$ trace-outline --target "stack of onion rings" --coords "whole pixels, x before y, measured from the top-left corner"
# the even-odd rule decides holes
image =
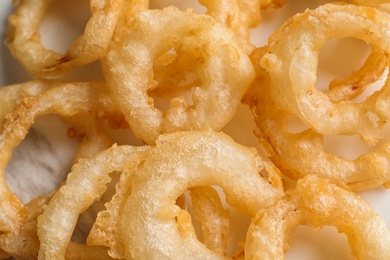
[[[190,9],[182,11],[173,6],[159,10],[149,10],[149,0],[90,1],[91,16],[82,35],[74,41],[65,54],[55,53],[42,46],[38,30],[50,0],[23,0],[15,3],[15,12],[10,16],[6,43],[14,56],[37,80],[0,88],[0,166],[2,177],[0,183],[0,258],[76,259],[201,258],[224,259],[228,257],[239,258],[282,259],[292,243],[291,237],[298,224],[308,224],[315,228],[333,224],[348,236],[353,255],[361,259],[386,259],[390,257],[390,233],[388,227],[369,205],[349,190],[360,190],[390,184],[388,143],[351,161],[324,151],[322,134],[357,134],[369,144],[377,143],[388,120],[388,79],[381,89],[359,104],[353,104],[353,99],[361,94],[389,69],[390,19],[386,13],[388,5],[385,1],[351,1],[361,6],[338,3],[329,4],[295,15],[270,36],[267,46],[253,50],[249,35],[249,28],[259,25],[262,9],[280,7],[286,0],[256,0],[200,1],[207,9],[206,14],[196,14]],[[79,139],[80,143],[65,182],[59,182],[53,191],[24,204],[8,186],[5,177],[5,170],[13,151],[22,141],[38,116],[55,114],[70,125],[68,135]],[[319,50],[329,38],[349,36],[364,40],[372,45],[372,52],[361,68],[346,78],[332,81],[327,91],[322,92],[314,88]],[[261,151],[238,144],[232,138],[220,131],[236,113],[242,99],[252,108]],[[252,218],[243,246],[232,256],[228,245],[231,237],[230,211],[224,203],[225,194],[228,205]],[[72,82],[49,79],[96,60],[102,63],[104,82]],[[107,201],[97,212],[85,241],[73,242],[72,236],[79,219],[86,210]],[[127,128],[148,145],[114,144],[107,134],[110,128]],[[295,134],[286,131],[289,115],[297,115],[310,129]],[[166,112],[155,104],[161,99],[171,99]],[[114,195],[106,191],[115,185],[114,174],[119,176]],[[198,234],[193,226],[192,217],[199,222]],[[222,188],[224,194],[218,192],[215,186]]]

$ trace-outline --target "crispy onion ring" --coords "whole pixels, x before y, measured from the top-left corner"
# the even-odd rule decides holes
[[[146,258],[151,259],[174,258],[180,259],[189,258],[219,258],[223,257],[208,249],[197,240],[191,222],[191,217],[187,211],[183,210],[175,204],[177,198],[187,189],[198,186],[217,185],[223,189],[226,195],[226,201],[238,210],[253,215],[257,211],[270,205],[284,193],[278,188],[260,175],[261,170],[269,171],[271,176],[274,169],[261,159],[255,149],[242,146],[236,143],[227,135],[210,131],[179,132],[160,136],[155,147],[134,157],[122,174],[117,186],[117,193],[110,202],[106,204],[108,210],[99,212],[95,225],[91,232],[103,234],[105,245],[111,248],[109,255],[118,258]]]
[[[219,130],[232,118],[241,99],[253,78],[253,69],[248,58],[238,45],[230,31],[217,23],[209,16],[180,11],[173,7],[169,7],[162,10],[150,10],[139,13],[133,21],[131,31],[123,43],[109,52],[107,59],[109,74],[108,80],[113,99],[125,116],[127,121],[137,137],[150,144],[154,143],[158,136],[163,133],[168,133],[180,130],[193,130],[210,128],[214,130]],[[193,105],[187,104],[183,96],[173,98],[168,111],[164,114],[154,106],[153,99],[148,96],[148,91],[154,88],[152,61],[174,47],[179,55],[188,56],[195,61],[194,70],[201,81],[201,86],[195,88],[192,95]],[[167,32],[162,35],[161,30]]]
[[[390,259],[390,231],[386,224],[369,204],[352,192],[348,191],[328,182],[328,180],[321,179],[313,175],[309,175],[298,181],[296,188],[287,192],[285,198],[276,202],[275,204],[263,211],[259,212],[251,223],[248,231],[246,241],[245,256],[251,259],[284,259],[284,253],[291,247],[292,241],[292,236],[296,228],[300,224],[309,225],[315,228],[320,228],[324,225],[336,226],[338,231],[346,234],[354,256],[358,259]]]
[[[52,75],[64,73],[76,66],[78,66],[92,62],[105,56],[113,35],[119,14],[122,1],[108,0],[99,1],[95,0],[90,1],[91,16],[85,27],[84,33],[74,41],[65,54],[61,54],[44,48],[41,43],[38,30],[42,19],[49,5],[54,0],[24,0],[22,1],[14,1],[16,4],[14,13],[10,15],[6,39],[5,43],[15,58],[31,73],[37,75]],[[99,33],[95,33],[98,29]]]
[[[282,32],[278,32],[277,39],[273,38],[268,51],[262,61],[262,65],[269,71],[272,83],[272,97],[280,108],[294,114],[311,127],[322,134],[359,134],[367,144],[374,144],[382,135],[382,128],[390,116],[389,101],[389,79],[380,91],[372,95],[362,102],[357,104],[353,104],[347,101],[343,102],[333,103],[326,94],[315,88],[316,72],[320,47],[331,37],[354,37],[378,46],[384,52],[385,58],[390,50],[390,45],[385,39],[390,37],[390,25],[388,15],[373,8],[353,5],[331,4],[326,4],[314,10],[308,10],[302,14],[296,15],[293,20]],[[286,35],[294,34],[294,40]],[[348,27],[340,26],[348,23]],[[386,58],[387,65],[390,61]]]
[[[17,257],[17,259],[35,259],[38,254],[39,244],[39,239],[37,235],[37,217],[42,214],[46,207],[48,203],[57,190],[57,189],[52,192],[43,196],[38,197],[33,200],[26,205],[26,209],[28,213],[28,218],[23,225],[24,232],[20,234],[19,241],[27,241],[27,247],[25,242],[22,244],[26,247],[20,248],[18,252],[12,254],[13,257]],[[94,247],[90,247],[80,243],[71,242],[68,247],[66,251],[66,259],[83,260],[93,259],[102,260],[111,259],[107,253],[107,248],[98,246]],[[6,258],[10,256],[4,252],[4,256],[0,251],[0,256]]]
[[[65,259],[65,253],[71,238],[72,232],[75,227],[79,215],[89,207],[103,195],[107,188],[107,184],[111,181],[110,173],[123,170],[128,160],[138,151],[147,149],[147,147],[114,146],[89,159],[81,159],[72,169],[68,176],[66,184],[57,192],[42,215],[38,217],[38,234],[40,242],[39,258],[44,259]],[[61,227],[60,232],[49,232],[54,229],[58,230],[59,222]]]
[[[1,178],[0,179],[0,194],[4,199],[0,201],[0,223],[1,229],[0,244],[0,248],[10,254],[16,253],[23,254],[36,250],[36,246],[28,239],[24,240],[25,243],[17,243],[12,240],[27,236],[25,226],[24,225],[29,217],[29,213],[24,205],[8,187],[5,178],[5,169],[12,155],[13,149],[20,144],[26,135],[35,118],[41,115],[48,114],[56,114],[66,117],[70,117],[75,115],[82,116],[87,116],[95,113],[99,113],[103,116],[114,108],[110,102],[111,101],[105,93],[105,86],[95,83],[63,83],[51,88],[45,92],[37,96],[25,97],[17,107],[9,114],[5,118],[2,132],[0,136],[0,156],[2,159],[0,163]]]
[[[388,66],[388,62],[386,61],[385,56],[382,50],[376,46],[372,46],[372,50],[369,56],[361,68],[357,71],[353,71],[348,77],[341,79],[336,79],[330,82],[329,87],[328,85],[329,90],[324,92],[329,98],[331,102],[335,103],[343,101],[351,100],[355,98],[364,92],[370,84],[374,83],[379,80],[385,71]],[[291,17],[269,37],[269,45],[273,45],[281,36],[280,36],[286,29],[294,23],[295,17]]]
[[[256,70],[256,78],[250,90],[244,99],[244,103],[251,105],[257,126],[255,133],[264,151],[274,164],[281,168],[282,172],[290,178],[295,179],[299,179],[309,174],[315,174],[320,177],[329,179],[341,186],[347,187],[353,190],[360,190],[379,186],[390,180],[390,176],[387,169],[390,167],[389,141],[380,147],[373,151],[362,155],[354,160],[348,160],[337,156],[331,153],[325,152],[323,144],[324,141],[323,136],[310,129],[297,133],[289,133],[286,128],[288,121],[288,113],[278,108],[271,98],[270,89],[270,78],[268,73],[264,70],[260,64],[261,59],[267,50],[259,48],[252,53],[251,58]]]
[[[278,4],[272,5],[270,1],[234,0],[221,1],[217,0],[198,1],[207,8],[206,14],[214,18],[219,23],[231,29],[234,33],[240,45],[247,54],[251,53],[255,47],[250,41],[249,29],[258,25],[261,17],[260,10],[262,8],[272,7],[276,8],[282,5],[285,1],[279,1]],[[148,90],[150,95],[159,97],[166,96],[171,97],[191,88],[200,85],[199,80],[191,81],[193,70],[193,65],[197,61],[189,57],[178,56],[171,54],[160,57],[154,61],[154,79],[157,83],[157,88]]]

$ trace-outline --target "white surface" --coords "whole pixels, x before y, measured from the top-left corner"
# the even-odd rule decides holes
[[[65,127],[56,119],[49,117],[38,120],[31,135],[37,135],[46,145],[35,143],[29,139],[20,146],[17,153],[24,156],[14,156],[12,164],[7,170],[11,172],[12,177],[9,183],[25,201],[37,195],[37,189],[49,189],[59,181],[53,181],[51,185],[46,185],[48,180],[43,169],[49,165],[59,179],[63,178],[67,171],[75,145],[67,140],[64,131]],[[286,255],[286,259],[346,259],[350,256],[348,244],[344,235],[339,235],[333,227],[325,228],[318,232],[313,232],[304,227],[298,229],[294,238],[294,246]],[[345,41],[330,41],[321,53],[319,68],[319,88],[325,85],[330,79],[347,75],[352,69],[357,69],[367,55],[368,48],[364,43],[349,39]],[[266,44],[267,37],[290,16],[307,8],[313,8],[327,1],[321,1],[291,0],[282,10],[271,10],[263,13],[263,20],[260,26],[252,30],[252,41],[258,46]],[[47,46],[54,47],[61,43],[58,50],[65,50],[64,42],[69,43],[69,39],[73,38],[80,32],[80,28],[71,26],[64,20],[59,21],[60,29],[53,30],[54,19],[47,16],[41,29],[43,34],[42,38]],[[251,115],[246,107],[242,106],[233,121],[225,128],[225,132],[232,135],[237,141],[245,145],[257,147],[257,143],[252,131],[254,127]],[[31,78],[11,57],[8,51],[2,46],[0,50],[0,86],[24,81]],[[348,158],[354,158],[368,149],[355,137],[330,137],[326,136],[327,150]],[[390,227],[390,191],[381,188],[359,193],[377,210]],[[71,73],[70,78],[75,79],[96,79],[97,73],[91,73],[99,70],[99,65],[93,64],[84,69]],[[6,15],[10,12],[11,0],[0,0],[0,34],[3,38],[6,19]],[[248,222],[237,215],[233,214],[234,224],[241,223],[234,228],[234,232],[243,235]],[[158,8],[170,3],[179,2],[174,0],[170,1],[154,0],[154,7]],[[27,190],[25,183],[34,183],[36,188]],[[185,8],[189,6],[188,2],[180,1],[180,7]],[[41,152],[32,152],[33,156],[29,156],[29,150],[35,151],[39,145]],[[205,9],[196,5],[195,10],[201,12]],[[33,172],[39,172],[41,177],[37,177]],[[53,41],[53,34],[60,32],[62,34],[56,34]],[[76,21],[81,24],[86,21]],[[356,64],[353,68],[349,64]],[[78,12],[84,12],[77,8]],[[26,180],[32,176],[32,180]],[[53,130],[58,128],[62,131]]]

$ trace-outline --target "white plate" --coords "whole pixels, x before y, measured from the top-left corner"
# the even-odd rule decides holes
[[[10,165],[7,169],[7,180],[9,184],[25,202],[40,193],[46,192],[54,187],[64,176],[69,168],[72,155],[76,146],[74,142],[69,142],[66,138],[66,128],[58,119],[51,117],[45,117],[38,120],[27,138],[16,151]],[[314,232],[304,227],[299,227],[294,237],[294,245],[286,255],[286,259],[350,259],[350,251],[345,235],[339,235],[334,227],[325,228],[318,232]],[[319,85],[325,85],[330,79],[348,74],[352,69],[356,69],[364,60],[369,48],[363,43],[350,39],[342,41],[330,41],[321,52],[319,70]],[[294,0],[286,4],[282,9],[263,12],[263,19],[261,25],[251,31],[252,42],[259,46],[266,44],[268,36],[290,16],[307,8],[313,8],[328,1],[314,1]],[[86,21],[77,21],[77,17],[84,17],[81,15],[75,16],[73,11],[66,17],[57,21],[56,16],[46,17],[41,28],[42,38],[46,46],[62,51],[66,49],[67,44],[79,33],[80,28],[75,28],[69,25],[69,18],[74,22],[82,23]],[[242,105],[237,115],[224,131],[233,136],[235,140],[245,145],[257,147],[257,141],[253,134],[254,123],[248,109]],[[0,47],[0,86],[26,81],[31,78],[24,70],[11,56],[5,46]],[[347,158],[354,158],[367,150],[357,138],[326,137],[327,149]],[[357,193],[371,204],[390,226],[390,191],[382,188]],[[91,72],[99,70],[99,65],[93,64],[86,68],[71,73],[68,78],[72,80],[85,79],[103,80],[101,76],[95,77],[96,73]],[[1,0],[0,5],[0,36],[4,37],[7,16],[11,9],[11,0]],[[203,12],[203,8],[191,1],[167,0],[154,0],[153,4],[156,8],[171,4],[178,3],[182,9],[192,5],[196,11]],[[238,225],[244,217],[233,213],[235,227],[233,232],[243,238],[248,220],[246,218],[244,226]],[[77,13],[84,12],[79,5]],[[355,68],[351,68],[349,64],[356,64]],[[38,188],[30,187],[33,182]],[[62,9],[57,9],[52,12],[60,12]],[[86,8],[87,4],[80,4]],[[51,180],[46,176],[51,176]]]

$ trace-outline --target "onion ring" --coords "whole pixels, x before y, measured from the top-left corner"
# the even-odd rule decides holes
[[[390,26],[388,15],[373,8],[353,5],[331,4],[325,4],[313,10],[308,10],[301,14],[295,16],[293,21],[283,31],[278,33],[278,39],[273,39],[268,51],[262,61],[262,65],[269,71],[272,82],[272,97],[280,108],[294,114],[311,127],[322,134],[358,134],[367,144],[375,144],[382,135],[382,129],[390,114],[389,109],[387,109],[389,97],[388,91],[389,79],[379,92],[370,96],[364,101],[358,104],[352,104],[348,102],[332,103],[328,96],[315,88],[316,70],[319,48],[331,37],[343,37],[352,36],[378,46],[386,55],[390,50],[389,44],[384,40],[388,38],[390,30],[382,29]],[[294,30],[294,42],[287,37]],[[344,28],[341,24],[349,24],[348,29]],[[385,62],[389,64],[387,57]]]
[[[111,181],[110,173],[117,171],[122,171],[125,166],[127,161],[138,151],[147,149],[146,147],[142,148],[137,148],[129,146],[114,146],[89,159],[82,159],[72,168],[72,172],[68,174],[67,182],[55,195],[44,212],[38,218],[38,234],[40,242],[39,258],[46,259],[65,259],[65,253],[71,238],[72,232],[76,224],[78,216],[102,196],[107,188],[106,184]],[[59,230],[59,232],[51,232],[52,229]],[[61,229],[57,229],[60,222]],[[79,188],[82,184],[82,189]]]
[[[317,177],[312,175],[309,175],[298,181],[296,188],[287,192],[285,198],[276,202],[275,204],[265,210],[258,213],[250,225],[247,235],[245,252],[245,256],[251,259],[284,259],[284,252],[290,248],[292,241],[292,236],[297,226],[300,224],[310,225],[314,228],[319,228],[325,225],[337,226],[338,231],[346,234],[354,256],[358,259],[389,259],[390,255],[390,231],[385,222],[379,216],[371,206],[352,192],[348,191]]]
[[[161,10],[150,10],[139,13],[133,21],[131,31],[124,42],[110,51],[107,57],[108,71],[109,71],[108,84],[113,99],[118,105],[136,136],[150,144],[154,143],[158,136],[163,133],[168,133],[180,130],[193,130],[210,128],[214,130],[219,130],[232,118],[241,99],[253,78],[253,69],[248,58],[237,44],[231,32],[224,27],[218,24],[209,16],[180,11],[172,6]],[[153,105],[153,101],[148,95],[148,90],[154,88],[152,64],[153,60],[173,47],[182,55],[193,57],[197,61],[194,65],[194,70],[201,80],[202,84],[193,91],[193,105],[188,105],[182,96],[172,99],[170,107],[165,115]],[[162,30],[166,30],[165,34],[157,33]],[[218,69],[219,73],[209,73]],[[148,40],[153,36],[153,41]]]
[[[360,190],[370,188],[377,187],[389,181],[390,177],[387,170],[390,166],[389,153],[390,141],[373,151],[362,155],[354,160],[348,160],[324,151],[323,140],[323,136],[317,133],[310,128],[299,133],[291,133],[287,131],[288,113],[278,108],[271,98],[270,90],[271,86],[269,74],[263,69],[260,63],[264,54],[268,50],[265,48],[259,48],[252,53],[251,58],[256,70],[256,78],[252,86],[243,100],[245,104],[249,104],[254,115],[257,126],[255,132],[264,152],[276,166],[278,166],[285,175],[295,180],[302,178],[306,175],[310,174],[314,174],[322,178],[326,178],[339,185],[354,190]]]
[[[142,153],[138,153],[123,172],[117,186],[117,193],[110,202],[106,204],[107,210],[99,212],[96,222],[97,228],[96,232],[103,234],[105,245],[110,247],[109,254],[116,258],[148,258],[152,259],[171,258],[183,259],[196,257],[217,258],[222,256],[208,249],[197,240],[191,222],[190,215],[175,204],[177,198],[187,189],[198,186],[218,185],[225,191],[227,202],[238,210],[246,212],[252,215],[257,211],[270,205],[282,195],[282,191],[260,175],[261,170],[275,170],[262,160],[255,149],[244,147],[236,143],[227,135],[210,131],[193,131],[191,132],[178,132],[171,134],[163,135],[157,140],[156,147]]]
[[[0,184],[0,194],[5,199],[0,201],[0,221],[1,225],[0,248],[6,252],[11,254],[20,252],[24,250],[34,250],[28,247],[30,242],[27,238],[24,244],[18,243],[14,241],[24,236],[26,231],[23,226],[27,219],[29,214],[21,201],[9,189],[5,180],[5,169],[11,157],[13,149],[22,141],[37,116],[53,113],[63,116],[72,116],[76,114],[86,116],[91,115],[94,111],[103,115],[110,112],[113,108],[112,106],[105,107],[104,105],[112,105],[109,98],[104,94],[105,86],[94,83],[84,83],[74,84],[64,83],[58,85],[35,97],[25,97],[12,113],[8,114],[4,123],[3,131],[0,136],[0,157],[2,158],[0,166],[1,173]]]
[[[342,101],[351,100],[355,98],[361,94],[366,90],[369,85],[379,80],[385,71],[388,66],[387,62],[383,53],[381,49],[375,46],[372,46],[372,50],[369,56],[362,67],[358,70],[351,73],[347,78],[341,79],[336,79],[330,82],[329,87],[328,85],[329,90],[324,92],[329,98],[331,102],[336,103]],[[273,45],[274,42],[277,42],[286,29],[294,23],[295,17],[291,17],[269,37],[269,45]]]
[[[104,57],[107,52],[110,43],[114,32],[119,14],[122,1],[106,0],[103,1],[91,0],[90,3],[91,16],[85,28],[83,35],[77,38],[71,45],[66,54],[61,54],[44,48],[40,42],[40,37],[38,31],[41,21],[49,5],[54,0],[25,0],[21,1],[16,1],[15,12],[9,16],[9,22],[5,44],[10,50],[13,56],[32,74],[41,76],[61,74],[66,72],[74,67],[89,63]],[[99,33],[96,33],[97,29]]]
[[[32,258],[36,259],[37,254],[38,256],[39,243],[39,239],[37,235],[37,218],[45,209],[45,207],[52,197],[56,191],[56,190],[44,196],[37,197],[26,205],[27,212],[29,213],[26,221],[23,225],[24,232],[19,236],[19,241],[27,241],[27,245],[25,242],[23,244],[27,247],[20,248],[18,252],[13,252],[12,255],[6,254],[9,257],[15,257],[23,259]],[[91,247],[81,244],[71,242],[68,247],[66,253],[66,259],[82,260],[95,259],[103,260],[107,259],[111,259],[107,253],[107,248],[103,247]],[[0,252],[1,257],[3,257],[2,252]]]

